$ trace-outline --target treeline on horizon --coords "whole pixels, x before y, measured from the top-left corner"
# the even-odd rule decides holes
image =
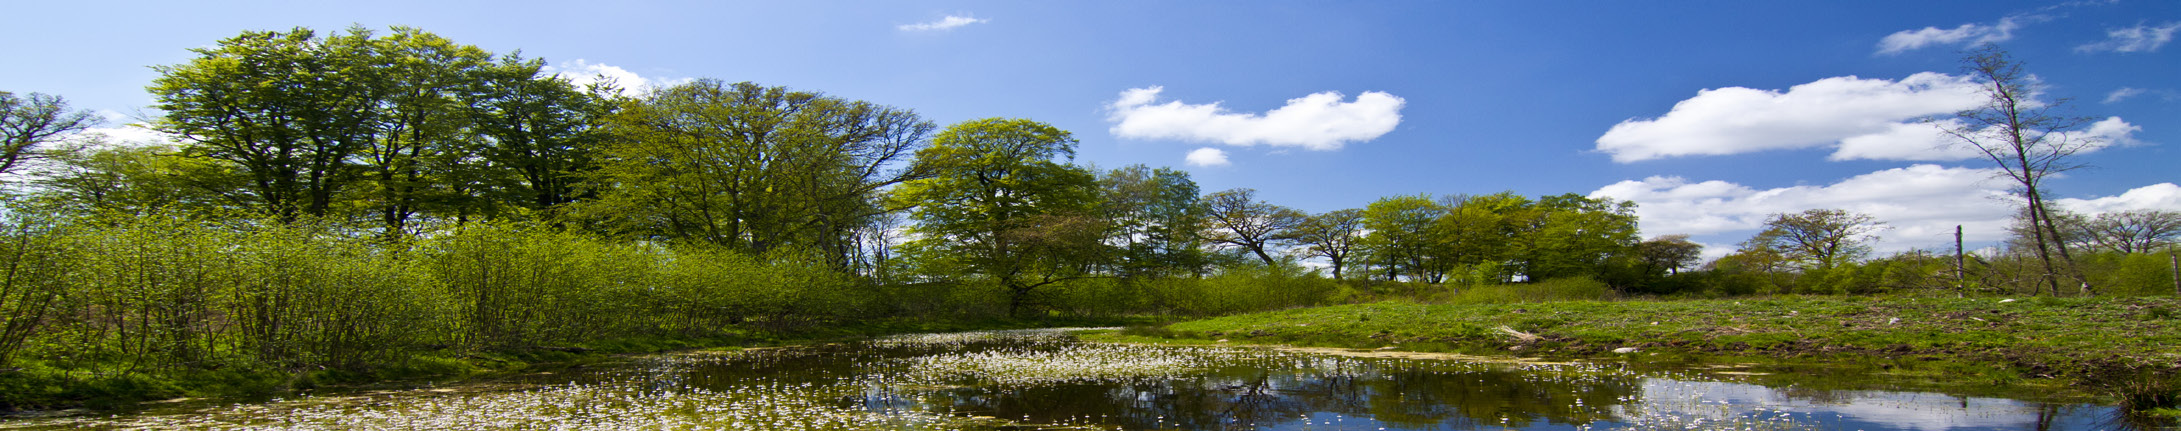
[[[5,97],[12,118],[44,119],[45,134],[13,141],[0,170],[29,163],[10,183],[1,227],[0,370],[38,370],[68,381],[224,370],[366,370],[471,353],[576,346],[628,337],[711,337],[798,330],[872,320],[1206,315],[1395,298],[1435,301],[1617,298],[1631,295],[1862,294],[1906,291],[2033,293],[2052,276],[2016,245],[1957,265],[1951,253],[1913,252],[1871,259],[1869,218],[1831,209],[1781,215],[1733,256],[1698,268],[1700,246],[1679,235],[1641,240],[1632,203],[1576,195],[1422,195],[1383,197],[1365,207],[1312,214],[1259,200],[1249,188],[1204,193],[1183,171],[1140,165],[1100,170],[1072,163],[1076,141],[1069,132],[1032,120],[991,118],[940,127],[906,109],[785,88],[705,79],[629,95],[609,83],[584,87],[542,72],[543,61],[493,53],[399,26],[383,36],[368,30],[249,32],[202,49],[188,63],[155,67],[156,130],[179,138],[179,145],[121,145],[60,139],[95,122],[51,96]],[[2109,294],[2173,294],[2163,259],[2148,253],[2173,244],[2172,212],[2137,213],[2168,231],[2105,251],[2089,219],[2067,239],[2083,245],[2069,269]],[[20,387],[42,380],[0,379],[0,392],[52,390]]]

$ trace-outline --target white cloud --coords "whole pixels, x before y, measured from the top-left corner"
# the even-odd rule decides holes
[[[2081,52],[2111,51],[2116,52],[2154,52],[2166,43],[2171,41],[2177,31],[2181,31],[2181,21],[2176,21],[2155,27],[2145,24],[2127,28],[2108,30],[2109,39],[2101,42],[2077,46],[2076,51]]]
[[[1947,161],[1983,158],[1984,155],[1946,132],[1947,129],[1959,129],[1964,124],[1955,118],[1932,122],[1895,124],[1882,132],[1851,137],[1841,140],[1839,147],[1828,159],[1833,161],[1854,160]],[[2142,143],[2133,136],[2142,129],[2117,117],[2108,117],[2080,130],[2064,131],[2054,138],[2057,142],[2080,146],[2077,153],[2088,153],[2116,145],[2127,146]],[[2004,132],[1992,127],[1979,134],[1996,137]]]
[[[937,21],[922,23],[900,25],[896,27],[902,31],[944,31],[972,24],[989,22],[987,19],[980,19],[972,17],[949,15]]]
[[[1940,161],[1971,159],[1983,156],[1972,148],[1957,144],[1957,139],[1946,133],[1945,129],[1960,127],[1960,121],[1951,119],[1933,123],[1893,123],[1881,132],[1849,137],[1841,140],[1838,149],[1827,158],[1834,161],[1863,159],[1868,160]]]
[[[173,137],[167,134],[151,129],[149,125],[141,123],[131,123],[112,127],[108,127],[85,129],[80,137],[94,139],[103,144],[131,146],[164,145],[178,142]]]
[[[2144,94],[2146,90],[2138,88],[2128,87],[2123,87],[2108,94],[2103,103],[2108,104],[2117,103],[2132,97]]]
[[[102,127],[95,127],[86,129],[68,139],[81,143],[96,145],[131,146],[165,145],[179,142],[175,137],[152,129],[150,125],[136,120],[130,115],[108,110],[103,110],[98,113],[103,119]]]
[[[1882,252],[1935,247],[1950,243],[1955,225],[1962,225],[1970,241],[1998,241],[2006,236],[2005,226],[2014,212],[2007,184],[1993,180],[1994,170],[1920,164],[1856,176],[1825,186],[1802,185],[1761,190],[1723,181],[1690,182],[1680,177],[1653,177],[1610,184],[1590,193],[1590,197],[1607,197],[1635,202],[1643,235],[1686,234],[1711,237],[1719,242],[1738,242],[1756,233],[1771,214],[1798,212],[1818,208],[1841,209],[1870,215],[1890,226],[1875,246]]]
[[[2062,132],[2064,142],[2082,142],[2086,139],[2092,140],[2082,152],[2088,152],[2103,148],[2117,145],[2124,146],[2131,146],[2143,143],[2134,137],[2134,133],[2142,131],[2141,127],[2129,123],[2118,117],[2109,117],[2092,124],[2085,130]]]
[[[620,94],[627,96],[638,96],[654,89],[672,86],[692,81],[690,78],[670,79],[647,78],[620,67],[599,63],[590,63],[583,59],[576,59],[559,66],[548,65],[540,69],[542,73],[558,76],[568,80],[579,87],[601,82],[611,82],[619,87]]]
[[[2024,21],[2035,21],[2045,19],[2040,16],[2009,16],[1991,25],[1975,24],[1966,24],[1950,29],[1931,27],[1915,30],[1903,30],[1884,37],[1878,45],[1878,53],[1890,55],[1931,46],[1944,45],[1973,45],[2006,41],[2013,37],[2012,32],[2020,28]]]
[[[1400,111],[1405,103],[1403,99],[1384,92],[1364,92],[1352,102],[1345,102],[1342,93],[1327,91],[1288,100],[1286,105],[1262,114],[1229,112],[1217,102],[1193,105],[1175,101],[1155,105],[1161,86],[1125,90],[1110,106],[1112,126],[1110,132],[1122,138],[1147,139],[1173,139],[1241,146],[1260,145],[1298,147],[1314,150],[1335,150],[1350,142],[1369,141],[1392,131],[1400,122]]]
[[[2070,211],[2091,215],[2113,212],[2135,210],[2164,210],[2181,211],[2181,186],[2173,183],[2161,183],[2132,189],[2119,195],[2088,199],[2066,198],[2052,200],[2060,207]]]
[[[1218,166],[1226,166],[1230,164],[1226,154],[1223,150],[1217,148],[1207,147],[1203,147],[1189,152],[1186,157],[1186,163],[1190,165],[1207,167]]]
[[[1911,133],[1900,128],[1920,117],[1951,113],[1978,106],[1986,101],[1973,79],[1925,71],[1897,81],[1849,76],[1827,78],[1789,88],[1786,92],[1736,87],[1702,90],[1694,97],[1678,102],[1667,114],[1651,119],[1622,121],[1596,140],[1598,150],[1611,154],[1616,162],[1623,163],[1674,156],[1733,154],[1769,150],[1822,147],[1865,135],[1880,135],[1863,140],[1901,139]],[[1864,143],[1856,151],[1843,157],[1873,152]],[[1895,153],[1923,155],[1923,151],[1900,150]]]

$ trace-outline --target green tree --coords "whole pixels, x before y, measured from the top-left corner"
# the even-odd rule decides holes
[[[189,213],[207,214],[240,208],[249,192],[244,177],[235,173],[232,165],[220,160],[184,157],[173,146],[87,146],[82,148],[55,154],[53,167],[42,172],[35,181],[41,201],[53,208],[76,213],[110,212],[141,215],[167,210]]]
[[[525,208],[541,219],[559,220],[565,206],[593,195],[596,188],[585,181],[596,170],[600,143],[603,138],[600,126],[616,105],[609,97],[612,87],[578,88],[565,79],[539,73],[545,62],[510,56],[483,70],[465,104],[470,107],[471,124],[478,134],[476,155],[487,163],[454,163],[458,166],[486,165],[489,169],[467,176],[475,180],[455,183],[482,190],[497,201]],[[457,215],[466,219],[467,211]]]
[[[710,243],[758,255],[777,248],[799,248],[821,252],[843,266],[852,253],[854,230],[886,211],[877,199],[882,188],[925,176],[924,167],[903,164],[925,141],[933,125],[908,110],[749,83],[729,84],[714,80],[701,80],[660,90],[639,103],[633,103],[611,116],[604,160],[595,177],[608,187],[587,211],[616,230],[640,236]]]
[[[1529,199],[1509,192],[1490,195],[1466,196],[1449,196],[1441,199],[1440,204],[1448,209],[1435,223],[1438,244],[1429,251],[1451,271],[1461,271],[1457,275],[1467,282],[1475,283],[1487,281],[1499,282],[1508,281],[1511,271],[1520,268],[1506,264],[1517,250],[1515,239],[1510,236],[1519,223],[1530,219],[1532,203]]]
[[[13,93],[0,90],[0,176],[20,166],[22,162],[40,156],[39,147],[53,142],[66,135],[84,130],[99,123],[99,119],[87,111],[70,111],[64,98],[32,92],[26,97],[18,97]]]
[[[382,94],[370,31],[359,29],[322,37],[310,29],[298,28],[286,32],[252,31],[219,42],[215,47],[193,49],[199,56],[182,65],[153,67],[161,75],[150,87],[158,109],[166,113],[154,126],[181,139],[186,154],[233,162],[248,179],[253,206],[288,222],[303,216],[327,216],[339,193],[355,184],[362,173],[352,158],[372,145],[381,121]]]
[[[931,146],[918,152],[916,161],[934,175],[902,184],[894,195],[899,203],[913,207],[914,233],[921,236],[907,248],[962,272],[970,279],[992,283],[1007,291],[1009,313],[1021,314],[1037,304],[1033,294],[1042,288],[1067,281],[1098,276],[1095,268],[1107,261],[1104,220],[1096,215],[1099,194],[1095,174],[1065,162],[1073,157],[1076,140],[1067,132],[1032,120],[991,118],[958,123],[937,134]]]
[[[1199,204],[1198,187],[1186,172],[1167,168],[1154,169],[1139,164],[1112,170],[1099,178],[1104,216],[1110,223],[1109,242],[1119,247],[1122,254],[1117,270],[1121,276],[1168,276],[1201,274],[1207,262],[1199,229],[1205,220],[1204,207]]]
[[[1515,247],[1512,259],[1523,275],[1532,280],[1596,274],[1609,257],[1624,253],[1639,240],[1633,203],[1601,198],[1594,199],[1570,193],[1539,198],[1516,225],[1513,240]]]
[[[1437,249],[1442,240],[1439,220],[1449,212],[1448,208],[1436,202],[1427,195],[1383,197],[1366,206],[1362,211],[1363,227],[1369,233],[1361,243],[1371,261],[1383,271],[1388,279],[1407,277],[1412,280],[1436,283],[1442,280],[1446,268],[1437,259]]]
[[[1702,245],[1689,241],[1687,235],[1676,234],[1657,237],[1636,244],[1634,250],[1637,257],[1648,270],[1647,274],[1656,275],[1660,273],[1679,274],[1681,269],[1691,267],[1701,259]]]
[[[439,36],[413,28],[396,27],[391,35],[371,41],[372,56],[370,67],[374,93],[384,96],[376,102],[376,123],[369,127],[372,135],[361,152],[361,167],[371,181],[375,211],[389,237],[406,237],[412,219],[427,210],[449,210],[448,204],[462,200],[473,192],[455,186],[454,175],[467,164],[474,135],[465,99],[492,61],[492,54],[476,47],[458,44]]]

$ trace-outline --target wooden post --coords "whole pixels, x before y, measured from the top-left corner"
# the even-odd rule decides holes
[[[2170,266],[2176,293],[2177,295],[2181,295],[2181,254],[2176,254],[2175,246],[2169,246],[2169,254]]]
[[[1957,225],[1955,233],[1955,240],[1956,252],[1954,257],[1954,261],[1956,280],[1956,288],[1957,298],[1962,297],[1965,293],[1966,288],[1965,283],[1965,274],[1962,225]]]

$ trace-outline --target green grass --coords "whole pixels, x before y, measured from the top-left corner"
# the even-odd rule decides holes
[[[1896,380],[2001,385],[2048,385],[2055,381],[2102,393],[2136,379],[2174,376],[2181,365],[2181,298],[2034,298],[2002,302],[2002,298],[1864,297],[1788,297],[1654,301],[1577,301],[1506,304],[1383,302],[1244,314],[1176,323],[1158,328],[1136,328],[1100,337],[1116,341],[1169,342],[1177,340],[1370,348],[1389,346],[1407,350],[1529,356],[1623,358],[1631,362],[1767,361],[1786,366],[1790,363],[1845,363],[1853,373],[1883,373]],[[1636,355],[1611,353],[1626,346],[1642,350]],[[1527,340],[1509,330],[1535,336]]]

